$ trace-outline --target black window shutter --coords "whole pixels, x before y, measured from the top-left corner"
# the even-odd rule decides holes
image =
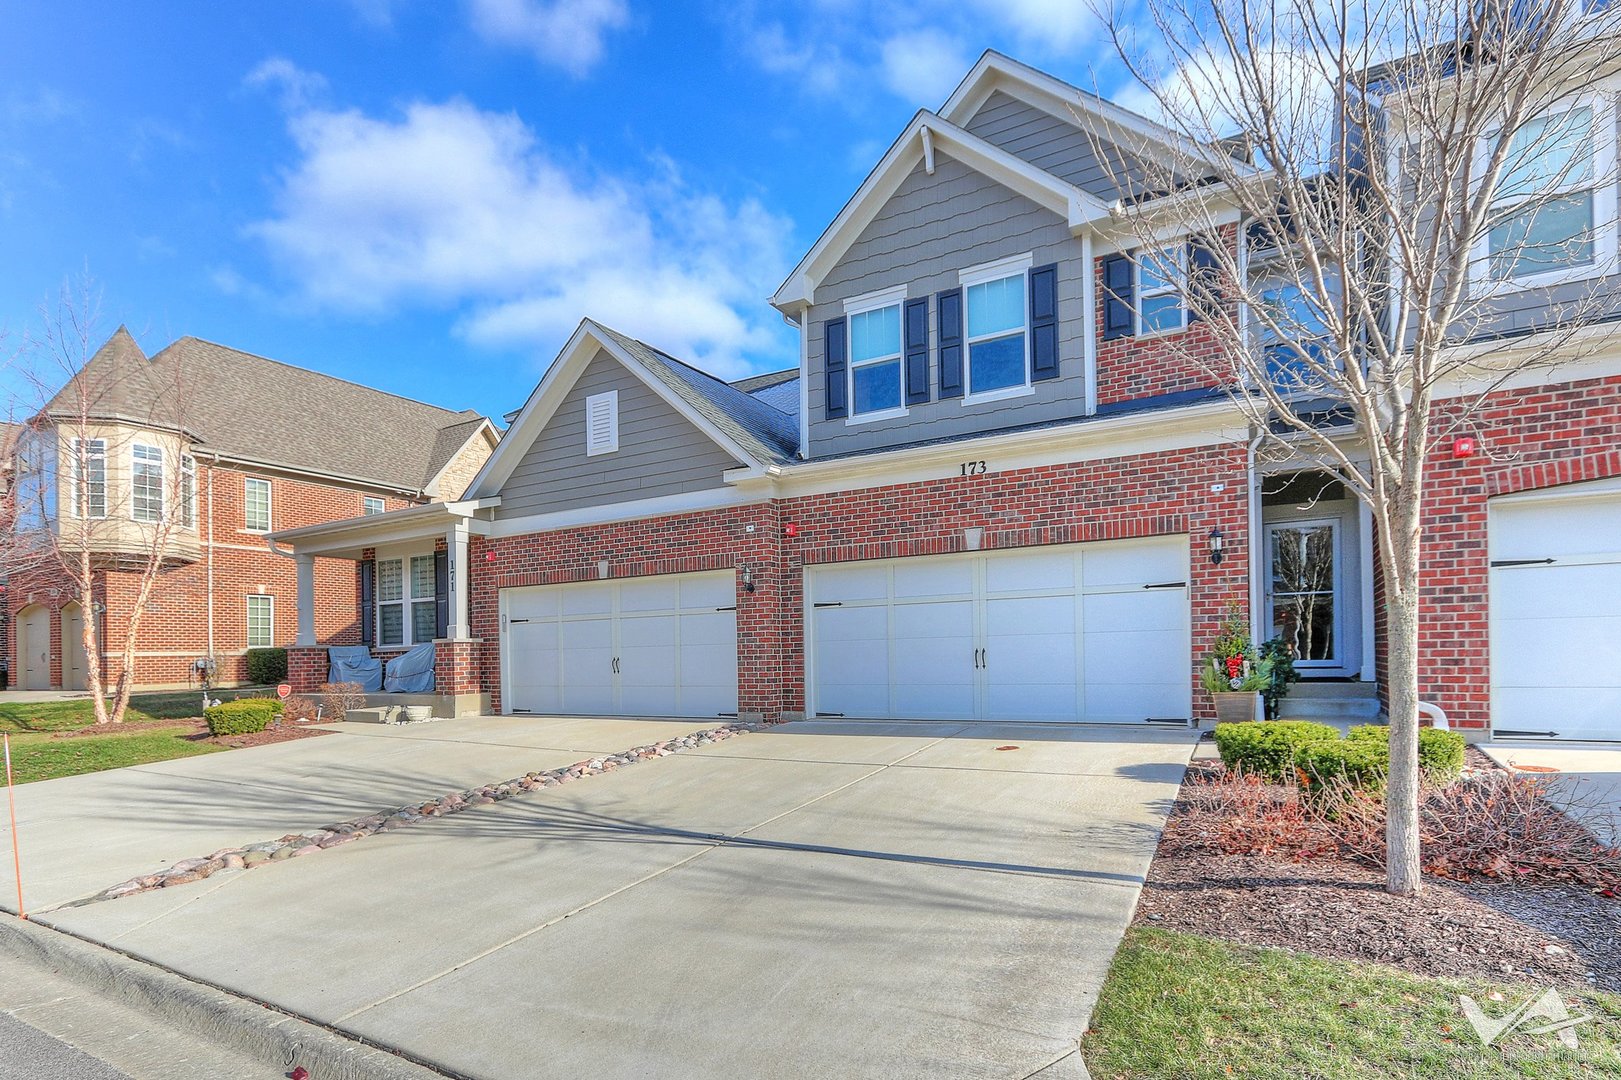
[[[846,416],[848,410],[846,364],[847,350],[846,319],[829,319],[824,326],[825,417],[832,419]]]
[[[449,571],[447,551],[436,551],[434,556],[435,594],[435,638],[443,638],[447,636],[449,608]]]
[[[371,646],[375,644],[375,561],[367,559],[358,563],[361,644]]]
[[[938,293],[936,298],[941,399],[960,398],[964,393],[963,362],[963,332],[962,289]]]
[[[1219,267],[1216,253],[1208,236],[1198,236],[1190,240],[1188,253],[1190,302],[1188,309],[1189,322],[1211,317],[1219,312],[1222,300],[1220,290]]]
[[[1033,381],[1056,379],[1060,373],[1057,313],[1057,264],[1032,268],[1029,274],[1030,330],[1031,336],[1031,376]]]
[[[905,401],[908,406],[930,401],[928,358],[928,321],[929,301],[926,297],[907,300],[904,307],[904,350],[906,385]]]
[[[1106,340],[1132,335],[1134,330],[1133,264],[1128,254],[1121,253],[1104,257],[1102,261],[1104,324],[1102,338]]]

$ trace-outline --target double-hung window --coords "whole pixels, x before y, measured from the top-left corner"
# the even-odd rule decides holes
[[[376,564],[376,586],[378,602],[378,643],[383,646],[399,646],[432,642],[436,633],[435,558],[431,553],[403,558],[381,559]]]
[[[185,528],[193,528],[196,524],[196,463],[194,458],[188,455],[180,455],[180,524]]]
[[[849,366],[851,418],[900,411],[903,407],[903,394],[901,332],[901,309],[906,291],[902,288],[847,301],[845,305],[849,328]]]
[[[163,452],[161,448],[137,443],[132,446],[132,516],[135,521],[147,523],[162,523],[164,516],[165,484]]]
[[[1492,223],[1487,242],[1489,279],[1498,282],[1531,279],[1592,266],[1597,256],[1595,241],[1597,143],[1595,137],[1596,106],[1584,103],[1529,120],[1509,135],[1503,169],[1493,200]]]
[[[1145,251],[1136,261],[1137,333],[1141,335],[1178,331],[1186,327],[1186,311],[1184,297],[1187,268],[1187,244],[1179,242],[1168,246]]]
[[[1283,393],[1296,393],[1316,389],[1320,380],[1313,375],[1307,360],[1323,365],[1330,355],[1326,319],[1318,304],[1295,284],[1279,283],[1262,289],[1260,299],[1265,311],[1259,330],[1269,381]]]
[[[252,648],[265,648],[272,647],[274,642],[274,598],[267,595],[248,595],[247,600],[247,647]]]
[[[268,532],[271,527],[271,482],[265,479],[249,477],[244,479],[244,528],[249,531]]]
[[[1027,326],[1027,273],[1033,260],[1027,255],[962,272],[959,279],[964,291],[966,334],[966,392],[968,398],[990,393],[1022,389],[1030,384],[1030,371]]]
[[[72,456],[73,494],[74,515],[82,519],[101,519],[107,516],[106,442],[102,439],[73,439],[69,445]]]
[[[386,509],[386,504],[384,499],[380,497],[366,496],[363,499],[363,515],[368,516],[385,513]]]

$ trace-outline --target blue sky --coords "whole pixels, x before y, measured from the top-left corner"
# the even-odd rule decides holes
[[[965,0],[903,4],[856,0],[713,4],[616,0],[170,0],[159,5],[93,0],[66,5],[0,0],[0,324],[14,344],[66,279],[88,272],[100,288],[102,333],[124,322],[149,351],[189,334],[450,406],[497,414],[519,406],[580,317],[589,314],[729,378],[795,363],[795,341],[765,301],[918,107],[937,108],[983,48],[995,47],[1080,84],[1111,90],[1120,76],[1084,0]]]

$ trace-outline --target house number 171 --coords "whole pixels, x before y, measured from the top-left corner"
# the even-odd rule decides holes
[[[974,476],[983,475],[988,472],[988,466],[986,461],[982,460],[964,462],[960,464],[960,476]]]

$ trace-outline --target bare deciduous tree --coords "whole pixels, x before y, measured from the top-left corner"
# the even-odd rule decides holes
[[[15,423],[11,521],[0,537],[0,563],[14,592],[36,592],[80,604],[85,681],[99,725],[123,722],[133,686],[138,641],[159,579],[185,552],[185,531],[196,523],[195,474],[183,421],[184,396],[178,369],[159,369],[137,351],[122,330],[104,345],[98,325],[99,293],[87,277],[65,286],[56,301],[40,309],[40,329],[22,335],[12,364],[14,389],[8,410]],[[101,617],[109,588],[121,589],[127,622],[108,628]],[[116,675],[107,686],[103,656],[116,658]],[[62,640],[64,670],[70,641]]]
[[[1112,212],[1120,244],[1151,277],[1169,282],[1185,304],[1202,315],[1219,348],[1189,359],[1209,369],[1248,416],[1264,454],[1334,474],[1372,513],[1383,568],[1391,738],[1387,871],[1389,891],[1409,895],[1421,887],[1418,821],[1419,627],[1426,462],[1473,419],[1489,395],[1529,372],[1547,371],[1593,350],[1595,321],[1615,313],[1615,119],[1597,92],[1621,70],[1620,22],[1600,0],[1144,0],[1102,11],[1118,51],[1171,135],[1092,129],[1122,196]],[[1189,233],[1199,238],[1187,263],[1156,245]]]

